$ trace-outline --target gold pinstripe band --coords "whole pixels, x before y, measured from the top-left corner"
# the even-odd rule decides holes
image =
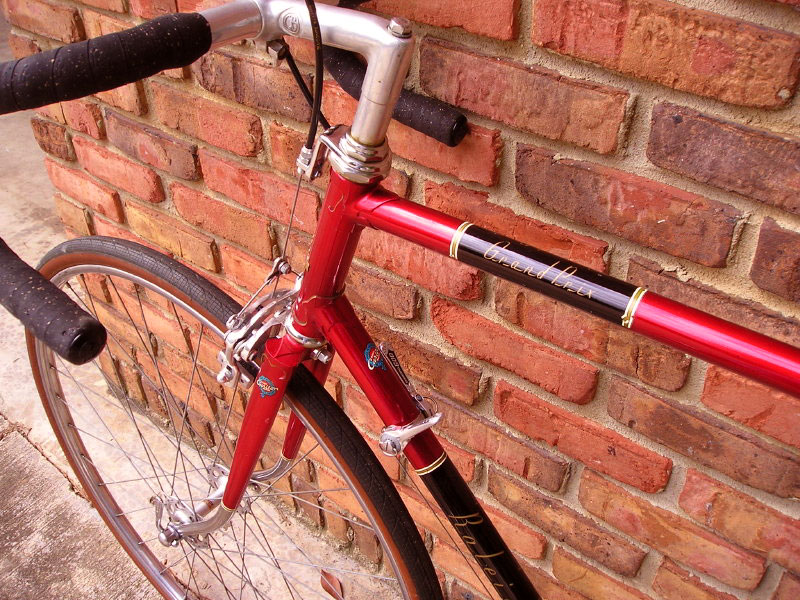
[[[641,299],[647,291],[646,288],[638,287],[632,295],[626,307],[625,313],[622,315],[621,325],[628,328],[632,326],[635,312]]]
[[[428,474],[432,472],[439,467],[447,460],[447,455],[445,451],[438,459],[426,467],[424,467],[421,469],[415,469],[415,472],[419,475],[424,475]]]
[[[473,223],[464,221],[457,229],[451,240],[449,256],[457,260],[458,247],[464,234],[469,227],[473,225]]]

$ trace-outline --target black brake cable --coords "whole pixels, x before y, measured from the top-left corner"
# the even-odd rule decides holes
[[[294,58],[287,46],[286,49],[285,59],[290,70],[307,103],[313,108],[314,104],[314,97],[306,84]],[[330,125],[321,110],[318,112],[319,120],[325,130],[329,129]]]
[[[314,93],[311,119],[311,123],[305,147],[311,149],[314,145],[321,109],[323,70],[323,49],[320,29],[314,0],[304,0],[308,9],[313,38],[315,54],[315,64]]]

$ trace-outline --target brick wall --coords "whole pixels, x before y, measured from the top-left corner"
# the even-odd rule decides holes
[[[446,148],[396,123],[389,130],[396,159],[389,186],[399,193],[796,345],[800,338],[800,113],[796,96],[800,55],[800,2],[757,0],[496,0],[492,2],[372,0],[370,9],[415,19],[420,42],[409,81],[415,88],[459,106],[470,114],[471,132],[459,149]],[[392,341],[420,386],[439,399],[446,416],[440,429],[449,450],[548,599],[796,599],[800,592],[800,401],[776,392],[404,242],[365,232],[348,289],[372,335]],[[309,114],[285,69],[272,66],[262,50],[243,43],[141,83],[42,110],[32,121],[57,193],[56,204],[69,233],[115,235],[155,245],[201,272],[238,298],[254,288],[286,233],[293,164]],[[129,26],[161,13],[207,6],[193,0],[5,0],[16,54],[22,55]],[[451,560],[455,551],[406,478],[393,471],[413,513],[427,533],[451,600],[482,597],[472,574]],[[323,181],[304,186],[289,252],[302,265],[319,208]],[[338,362],[329,387],[359,423],[375,424],[359,391]],[[328,81],[323,109],[332,121],[349,121],[356,104]],[[308,44],[293,43],[298,58],[308,62]]]

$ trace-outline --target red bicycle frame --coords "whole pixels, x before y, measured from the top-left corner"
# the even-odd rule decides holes
[[[222,504],[229,511],[238,506],[276,416],[286,388],[295,369],[306,360],[320,382],[327,378],[328,366],[308,360],[311,349],[327,342],[344,362],[386,426],[406,426],[420,416],[419,409],[396,372],[389,367],[344,295],[345,281],[363,227],[382,230],[543,293],[702,358],[800,396],[800,350],[690,308],[624,282],[406,200],[375,185],[368,186],[351,183],[332,171],[307,269],[294,304],[286,335],[267,342],[264,359],[247,407]],[[421,477],[502,598],[515,599],[539,598],[430,429],[412,438],[404,452],[410,464]],[[286,459],[294,459],[305,431],[298,419],[292,417],[282,453]]]

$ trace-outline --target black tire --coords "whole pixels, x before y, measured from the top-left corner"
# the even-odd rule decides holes
[[[100,319],[108,329],[109,343],[96,362],[77,367],[65,362],[31,336],[27,337],[33,373],[49,419],[65,453],[90,499],[126,551],[165,598],[332,598],[340,586],[347,598],[388,598],[441,599],[442,594],[428,554],[399,495],[365,441],[329,395],[305,368],[299,368],[288,389],[287,404],[311,433],[289,472],[266,483],[253,482],[230,527],[167,547],[158,541],[157,507],[161,506],[162,525],[201,506],[224,474],[230,459],[244,394],[216,385],[213,362],[227,318],[241,308],[234,300],[188,268],[148,248],[113,238],[93,237],[67,241],[46,254],[39,269]],[[279,453],[281,440],[266,444],[264,462],[268,468]]]

